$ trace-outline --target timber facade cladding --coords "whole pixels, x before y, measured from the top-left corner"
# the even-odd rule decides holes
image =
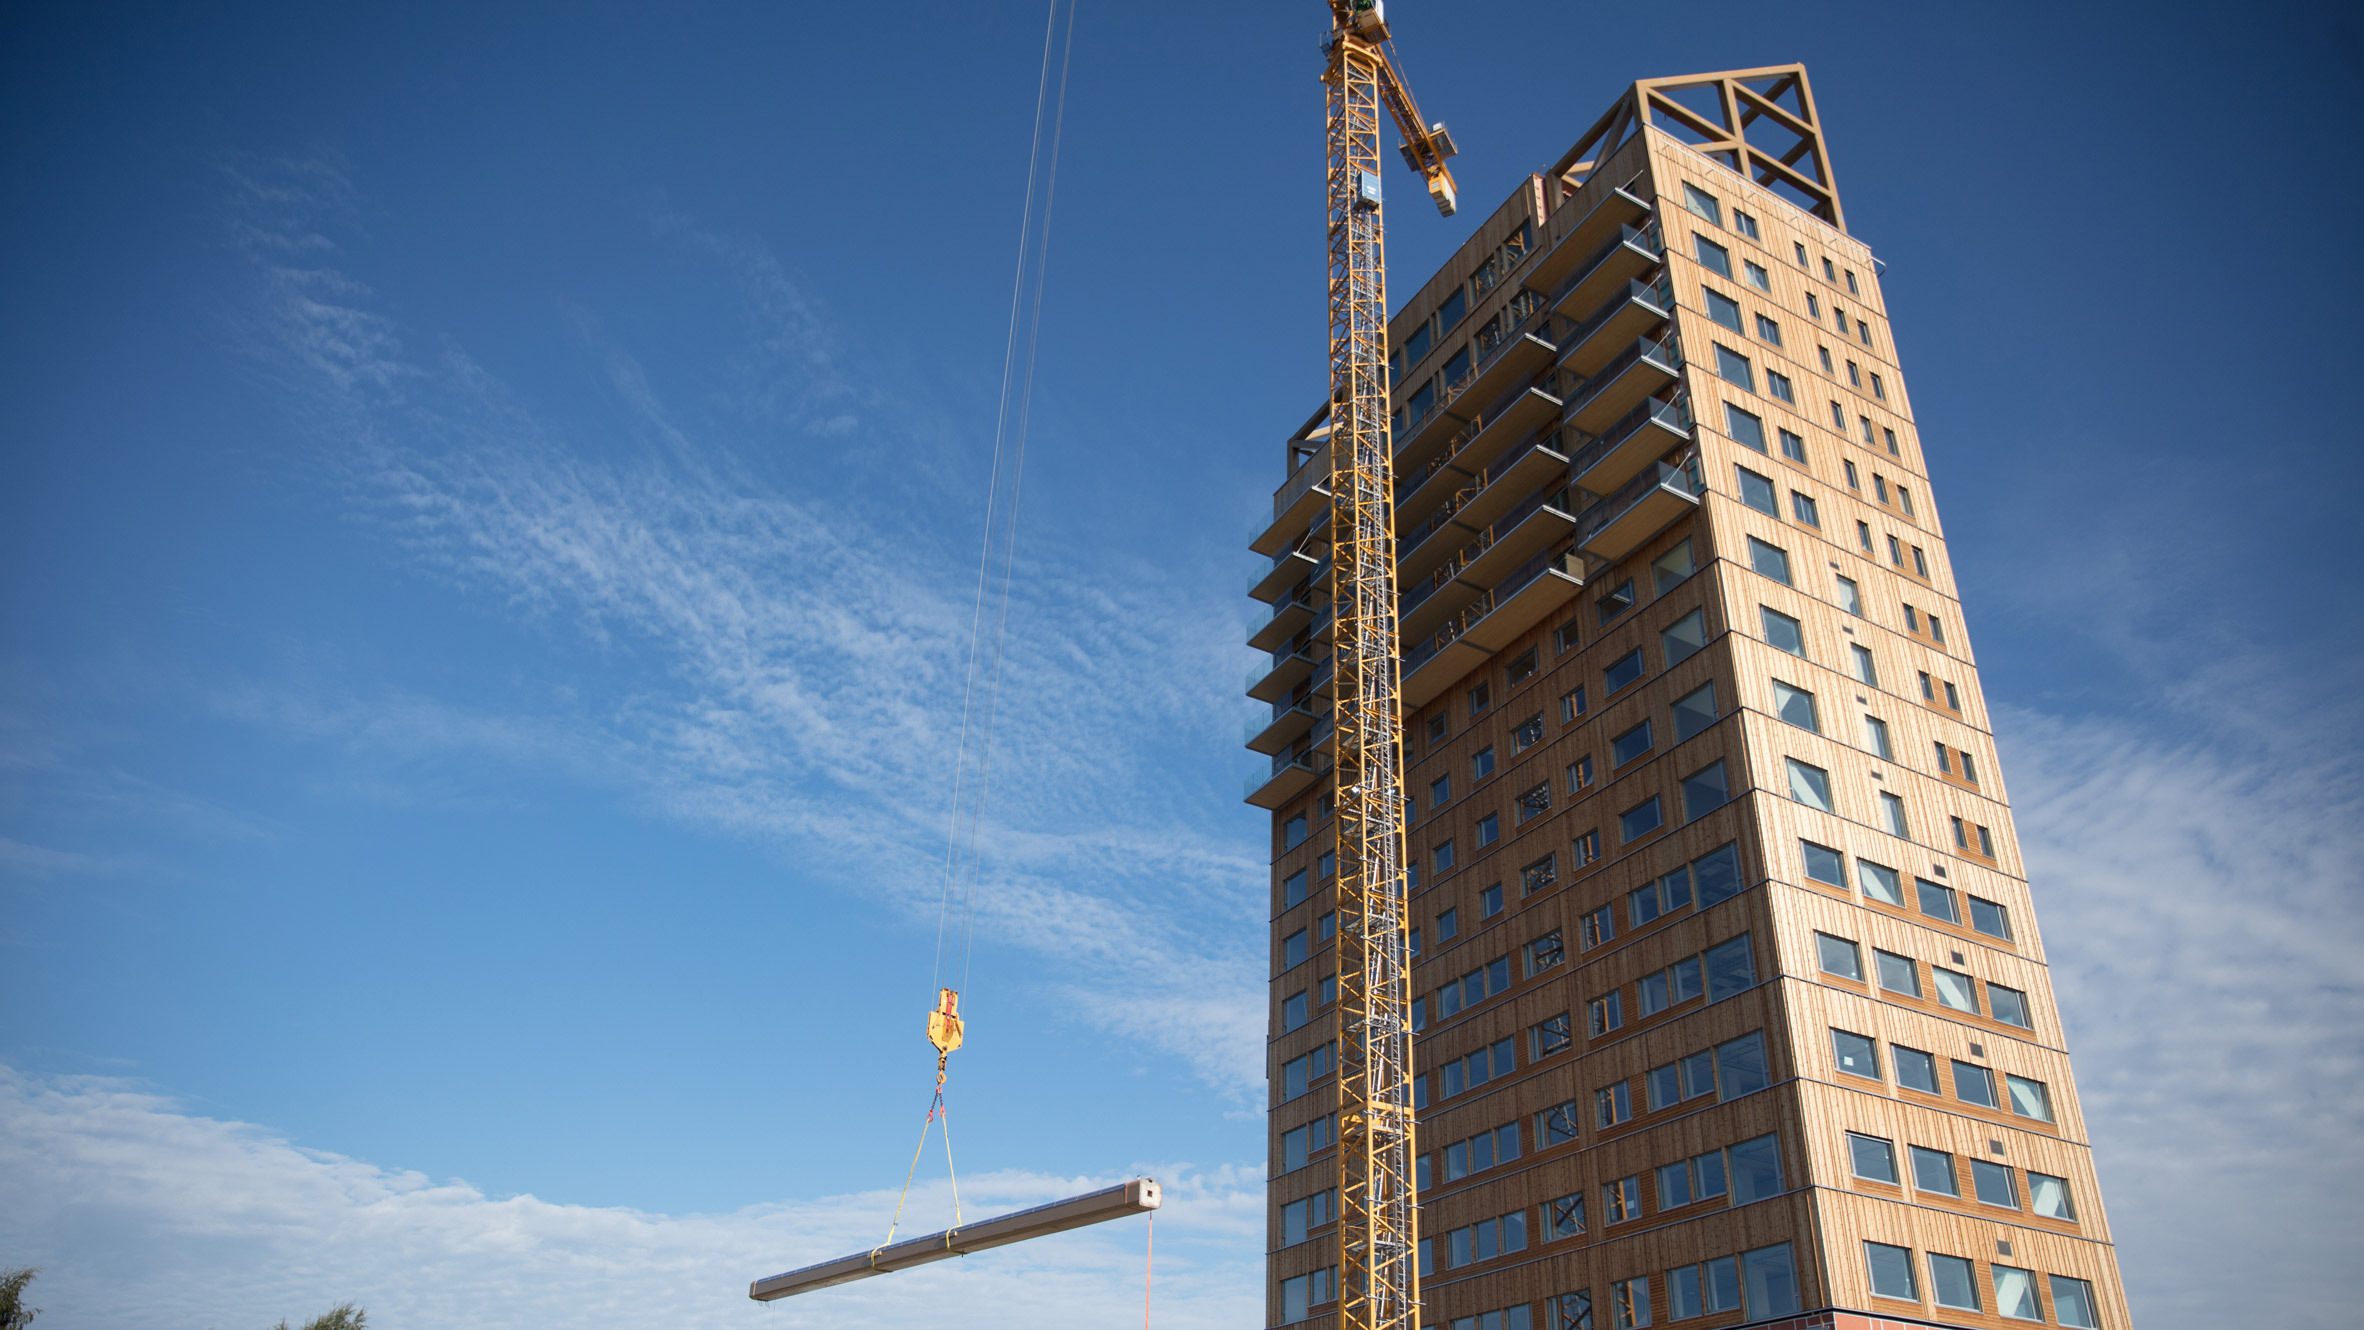
[[[1455,1330],[1593,1330],[1870,1317],[1956,1326],[2131,1325],[1984,704],[1870,250],[1844,232],[1802,67],[1638,83],[1553,172],[1528,178],[1392,319],[1407,768],[1419,1038],[1423,1321]],[[1326,457],[1318,416],[1290,442],[1291,476],[1255,549],[1274,561],[1254,594],[1274,606],[1250,694],[1273,707],[1249,745],[1272,759],[1247,796],[1274,813],[1268,1324],[1326,1323],[1334,1314],[1333,1079],[1326,689]],[[1770,102],[1811,139],[1770,165],[1753,132],[1718,130]],[[1707,89],[1724,116],[1681,107],[1683,89]]]

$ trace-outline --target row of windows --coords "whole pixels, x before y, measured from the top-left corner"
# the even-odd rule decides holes
[[[1980,981],[1969,974],[1933,964],[1929,964],[1930,985],[1940,1006],[1976,1015],[1990,1012],[1996,1021],[2032,1030],[2026,992],[1991,982],[1985,983],[1986,1003],[1982,1011],[1979,994]],[[1910,957],[1874,947],[1874,968],[1879,989],[1918,1000],[1924,996],[1919,962]],[[1820,968],[1827,973],[1858,982],[1866,981],[1858,945],[1853,941],[1817,931],[1815,935]]]
[[[1821,723],[1816,694],[1776,678],[1771,680],[1776,716],[1786,723],[1818,735],[1826,734]],[[1974,786],[1979,783],[1976,757],[1966,749],[1952,748],[1940,740],[1933,740],[1936,766],[1940,774]],[[1864,712],[1861,716],[1863,733],[1862,748],[1885,761],[1897,761],[1888,723],[1876,715]]]
[[[1965,894],[1968,901],[1968,925],[1975,930],[2009,943],[2014,937],[2006,905],[1915,876],[1913,897],[1921,915],[1960,927],[1964,921],[1962,901]],[[1898,870],[1857,856],[1857,877],[1864,899],[1903,910],[1907,907]],[[1849,890],[1842,851],[1801,838],[1799,845],[1807,879],[1845,891]]]
[[[1833,1027],[1831,1031],[1834,1060],[1840,1073],[1884,1083],[1878,1040],[1870,1036]],[[1992,1110],[2000,1109],[1994,1070],[1958,1059],[1949,1059],[1954,1098],[1966,1104]],[[1937,1060],[1931,1053],[1890,1042],[1889,1047],[1898,1087],[1939,1096]],[[2047,1083],[2013,1074],[2003,1076],[2013,1114],[2048,1124],[2055,1120]]]
[[[1985,1312],[1974,1259],[1927,1251],[1928,1301],[1938,1307],[1973,1312]],[[1867,1271],[1874,1296],[1918,1303],[1923,1299],[1910,1248],[1865,1241]],[[2004,1318],[2043,1323],[2036,1272],[1995,1262],[1988,1265],[1994,1313]],[[2077,1330],[2098,1330],[2097,1304],[2089,1281],[2052,1273],[2044,1278],[2050,1289],[2056,1323]]]
[[[1710,1004],[1744,991],[1756,984],[1756,973],[1750,936],[1744,933],[1641,978],[1635,986],[1640,1016],[1647,1018],[1704,995]],[[1624,987],[1619,987],[1587,1003],[1589,1034],[1597,1039],[1622,1028],[1625,1023]]]
[[[1774,480],[1743,465],[1735,465],[1736,492],[1744,505],[1777,520],[1783,520]],[[1794,586],[1786,549],[1750,536],[1751,569],[1786,585]],[[1923,546],[1906,544],[1892,534],[1885,536],[1890,561],[1899,571],[1929,584],[1931,563]],[[1908,631],[1923,634],[1922,619],[1927,621],[1926,633],[1938,647],[1947,644],[1940,617],[1904,602],[1903,615]],[[1818,531],[1822,528],[1818,502],[1811,496],[1794,489],[1790,491],[1790,520]],[[1834,573],[1837,604],[1853,616],[1866,618],[1858,582]],[[1857,521],[1857,538],[1865,554],[1877,554],[1870,524]],[[1735,424],[1746,426],[1755,422],[1737,411]],[[1785,448],[1794,436],[1782,431]]]
[[[1802,621],[1792,616],[1760,603],[1760,630],[1764,641],[1784,653],[1811,660],[1805,644]],[[1933,678],[1926,670],[1918,673],[1919,690],[1924,701],[1936,706],[1941,687],[1946,709],[1958,715],[1962,711],[1960,693],[1954,683]],[[1880,688],[1876,659],[1870,647],[1855,643],[1849,645],[1850,676],[1869,687]]]
[[[1706,1315],[1741,1311],[1749,1321],[1792,1314],[1802,1309],[1791,1246],[1785,1243],[1666,1271],[1662,1279],[1665,1296],[1663,1318],[1668,1323]],[[1653,1305],[1651,1278],[1639,1276],[1610,1284],[1611,1323],[1618,1330],[1635,1330],[1652,1325],[1659,1309]],[[1565,1305],[1558,1309],[1570,1330],[1592,1330],[1589,1298],[1571,1315]]]
[[[1696,257],[1702,265],[1730,279],[1731,275],[1730,250],[1694,230],[1693,234]],[[1712,196],[1685,182],[1685,209],[1715,225],[1722,226],[1721,210]],[[1733,229],[1761,244],[1759,230],[1754,216],[1735,208]],[[1745,261],[1750,283],[1770,293],[1768,270],[1752,261]],[[1833,301],[1833,321],[1843,335],[1850,329],[1845,309]],[[1826,257],[1822,259],[1824,279],[1836,285],[1841,279],[1841,271]],[[1842,270],[1849,295],[1860,297],[1861,292],[1853,269]],[[1811,273],[1804,243],[1794,243],[1796,266]],[[1869,323],[1859,318],[1854,322],[1859,339],[1867,346],[1872,345]],[[1808,293],[1809,309],[1817,319],[1821,318],[1818,296]]]
[[[1720,1103],[1764,1089],[1772,1082],[1761,1030],[1648,1070],[1642,1078],[1648,1111],[1655,1113],[1695,1099],[1711,1097]],[[1595,1126],[1603,1131],[1632,1120],[1634,1113],[1632,1082],[1619,1081],[1595,1090]]]
[[[1962,1197],[1960,1165],[1952,1152],[1907,1144],[1913,1190],[1954,1200]],[[1856,1178],[1902,1187],[1895,1144],[1887,1138],[1847,1132],[1851,1170]],[[1978,1159],[1968,1160],[1973,1196],[1983,1204],[2022,1212],[2021,1190],[2014,1170],[2007,1164]],[[2067,1179],[2030,1170],[2025,1173],[2027,1209],[2041,1217],[2075,1223],[2077,1217]]]

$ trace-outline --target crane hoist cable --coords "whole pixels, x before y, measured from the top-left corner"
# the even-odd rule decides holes
[[[1013,577],[1017,521],[1038,345],[1041,307],[1072,46],[1075,0],[1050,0],[1046,24],[988,482],[951,794],[932,979],[937,1001],[927,1015],[926,1034],[937,1055],[933,1094],[886,1240],[871,1255],[891,1244],[930,1131],[941,1123],[957,1228],[960,1208],[944,1093],[949,1054],[962,1046],[966,1032],[958,1001],[968,982],[981,861],[979,842],[991,781],[991,756]],[[947,948],[957,945],[957,985],[947,985]],[[1000,557],[998,585],[993,576],[996,552]]]

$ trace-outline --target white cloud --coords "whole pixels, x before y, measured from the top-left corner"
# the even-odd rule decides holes
[[[330,227],[302,206],[317,167],[280,179],[255,166],[241,177],[265,312],[251,323],[258,360],[283,385],[329,482],[421,572],[559,638],[553,656],[594,652],[597,666],[565,681],[579,700],[538,717],[483,714],[397,692],[244,684],[218,699],[224,712],[357,753],[416,763],[438,751],[542,763],[606,784],[661,815],[775,843],[807,865],[861,863],[863,878],[841,884],[921,919],[937,910],[975,572],[965,530],[980,499],[944,479],[908,478],[927,443],[863,423],[883,410],[783,267],[758,249],[664,218],[659,233],[719,267],[748,317],[732,412],[761,425],[744,451],[732,415],[699,425],[674,418],[642,367],[578,310],[571,322],[597,352],[638,450],[615,456],[567,442],[458,346],[414,355],[418,338],[372,310],[369,287],[340,270]],[[1091,1003],[1079,1010],[1179,1056],[1242,1104],[1261,1096],[1264,865],[1206,829],[1206,812],[1233,805],[1177,753],[1230,750],[1240,623],[1199,570],[1132,564],[1039,539],[1019,551],[982,849],[980,935],[1028,948],[1074,975],[1122,959],[1151,1006],[1202,1013],[1189,1024]],[[351,211],[340,183],[319,213]],[[749,460],[781,449],[785,427],[788,467]]]
[[[2270,1304],[2275,1324],[2345,1326],[2355,1321],[2347,1261],[2364,1226],[2364,981],[2364,793],[2349,749],[2279,722],[2273,729],[2176,718],[2170,727],[2004,710],[1996,725],[2110,1218],[2138,1323],[2154,1329],[2242,1324]],[[2275,690],[2220,663],[2215,680],[2269,713]]]
[[[34,1079],[0,1067],[0,1174],[9,1180],[0,1219],[0,1260],[44,1266],[33,1300],[58,1325],[256,1329],[358,1300],[380,1327],[898,1327],[944,1320],[950,1306],[963,1326],[1038,1329],[1128,1322],[1141,1301],[1146,1224],[1132,1219],[765,1306],[745,1298],[750,1280],[877,1244],[896,1197],[884,1191],[686,1217],[486,1196],[474,1188],[306,1149],[253,1126],[193,1116],[127,1082],[90,1078]],[[1261,1317],[1262,1177],[1254,1173],[1157,1167],[1169,1199],[1156,1218],[1158,1325],[1184,1327],[1251,1324]],[[962,1210],[971,1217],[1025,1207],[1120,1180],[1005,1173],[965,1180]],[[915,1191],[902,1236],[916,1236],[950,1219],[949,1198],[941,1184]]]

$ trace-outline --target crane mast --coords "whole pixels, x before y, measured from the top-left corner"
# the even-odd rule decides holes
[[[1405,160],[1420,171],[1441,213],[1455,211],[1454,183],[1443,163],[1454,151],[1442,125],[1425,125],[1393,66],[1380,0],[1332,0],[1334,26],[1327,47],[1327,180],[1333,644],[1338,951],[1339,1326],[1344,1330],[1417,1330],[1419,1318],[1408,918],[1404,869],[1405,824],[1385,272],[1380,180],[1381,114],[1397,121]]]

